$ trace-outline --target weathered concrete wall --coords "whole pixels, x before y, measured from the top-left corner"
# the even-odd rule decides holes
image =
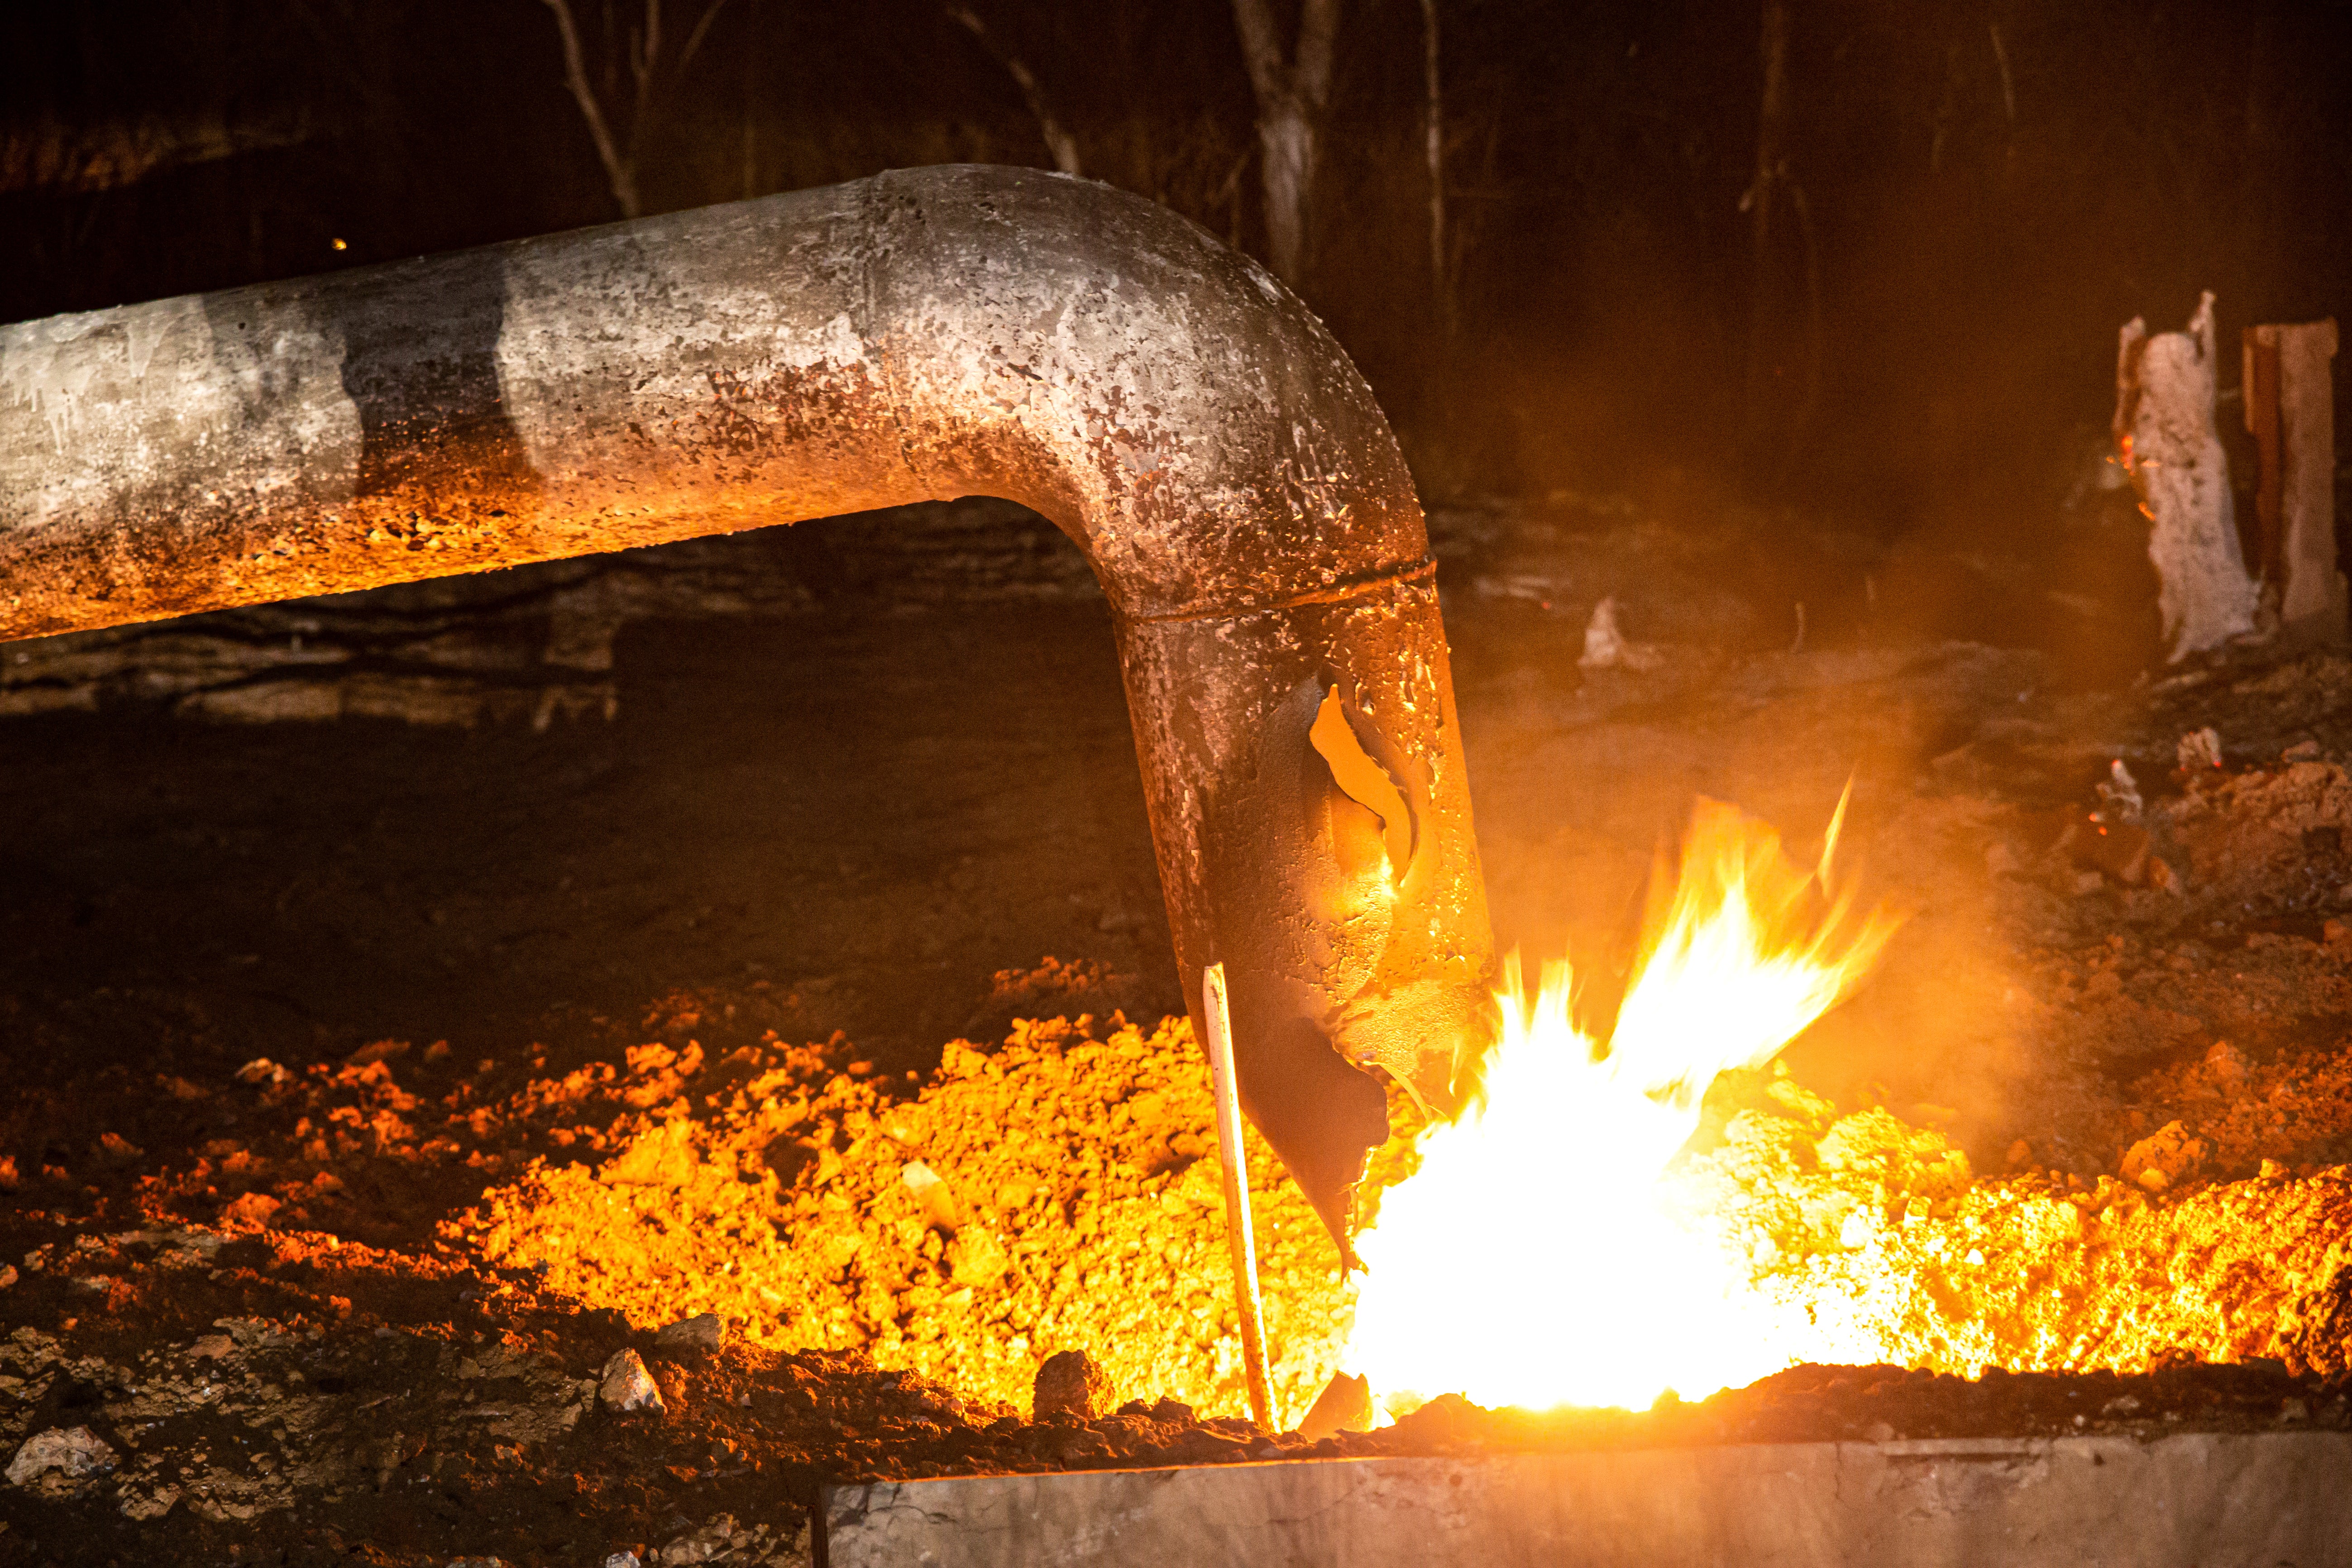
[[[2352,1434],[2184,1435],[2147,1443],[2118,1437],[1750,1446],[1459,1459],[1350,1460],[950,1479],[835,1489],[824,1509],[830,1568],[1049,1568],[1111,1563],[1164,1568],[1425,1568],[1455,1563],[1486,1568],[2326,1568],[2352,1564]]]

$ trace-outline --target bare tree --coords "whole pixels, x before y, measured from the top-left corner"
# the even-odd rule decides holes
[[[751,200],[759,194],[758,180],[757,109],[761,34],[758,0],[746,0],[749,15],[744,31],[740,166],[742,200]]]
[[[2004,112],[2004,122],[2010,137],[2009,156],[2014,157],[2014,140],[2017,120],[2017,108],[2014,80],[2003,36],[1998,22],[1988,22],[1988,30],[1991,49],[1997,67]]]
[[[1752,411],[1760,401],[1766,357],[1775,190],[1787,173],[1783,150],[1786,113],[1787,8],[1784,0],[1763,0],[1759,51],[1762,73],[1754,176],[1740,205],[1750,220],[1756,290],[1751,325],[1748,390]]]
[[[1453,336],[1454,307],[1446,243],[1446,195],[1444,151],[1444,125],[1442,91],[1441,39],[1436,0],[1421,0],[1424,48],[1425,147],[1433,301],[1442,337]]]
[[[555,17],[563,52],[566,83],[585,121],[622,215],[629,219],[642,216],[643,205],[638,179],[641,150],[665,71],[663,60],[662,0],[643,0],[642,19],[628,26],[623,48],[613,49],[614,11],[608,4],[605,13],[605,65],[602,92],[592,80],[581,36],[570,0],[542,0]],[[681,76],[699,48],[727,0],[711,0],[689,33],[675,64],[667,68],[668,77]],[[616,56],[625,56],[629,80],[625,93]]]
[[[24,191],[92,192],[120,189],[169,170],[242,156],[255,152],[302,145],[313,139],[314,125],[307,104],[268,105],[259,112],[236,116],[224,104],[206,104],[191,112],[115,118],[79,126],[67,124],[50,111],[0,131],[0,195]]]
[[[1020,89],[1058,171],[1075,176],[1083,173],[1076,137],[1057,120],[1035,76],[1022,58],[1003,43],[968,5],[951,4],[945,7],[947,16],[971,34],[1008,74]]]
[[[1819,401],[1823,337],[1817,237],[1803,188],[1795,178],[1787,154],[1789,15],[1786,0],[1763,0],[1759,51],[1762,74],[1754,177],[1739,205],[1750,218],[1754,275],[1747,385],[1747,418],[1751,440],[1762,438],[1767,426],[1777,422],[1784,446],[1777,466],[1784,471],[1811,420]],[[1782,335],[1778,330],[1775,214],[1784,196],[1802,257],[1804,379],[1795,397],[1780,384]]]
[[[1313,202],[1320,137],[1328,103],[1340,0],[1301,0],[1295,47],[1285,49],[1268,0],[1234,0],[1235,19],[1258,110],[1264,215],[1273,270],[1296,289],[1311,262]]]

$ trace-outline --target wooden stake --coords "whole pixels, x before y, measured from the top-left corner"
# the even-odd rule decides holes
[[[1213,1090],[1224,1200],[1249,1397],[1254,1419],[1262,1431],[1276,1431],[1265,1347],[1249,1194],[1247,1165],[1234,1064],[1230,1015],[1222,963],[1208,966],[1203,974],[1203,1013],[1213,1079]]]
[[[2259,456],[2259,476],[2255,495],[2259,542],[2256,561],[2250,563],[2257,577],[2275,586],[2282,583],[2283,486],[2279,395],[2280,355],[2276,330],[2252,326],[2242,332],[2242,406],[2247,430],[2254,437]]]
[[[2260,447],[2261,469],[2256,497],[2266,579],[2278,586],[2281,637],[2288,646],[2342,645],[2347,637],[2347,588],[2336,551],[2334,504],[2336,466],[2331,362],[2337,351],[2337,324],[2330,319],[2314,323],[2255,325],[2243,332],[2243,401],[2247,426]]]

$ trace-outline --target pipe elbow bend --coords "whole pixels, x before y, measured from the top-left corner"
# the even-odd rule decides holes
[[[1493,1032],[1492,952],[1446,652],[1423,519],[1406,464],[1368,385],[1319,321],[1265,270],[1155,204],[1058,176],[994,170],[925,170],[873,181],[866,230],[888,258],[873,274],[867,337],[900,415],[908,466],[931,491],[1005,494],[1047,515],[1086,550],[1113,605],[1160,868],[1189,996],[1210,962],[1227,964],[1244,1104],[1345,1245],[1354,1185],[1388,1125],[1379,1083],[1352,1068],[1384,1068],[1433,1110],[1448,1111]]]

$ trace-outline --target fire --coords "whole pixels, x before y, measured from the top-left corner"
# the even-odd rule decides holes
[[[1840,999],[1877,957],[1897,923],[1882,910],[1856,916],[1852,889],[1835,886],[1831,865],[1844,802],[1832,819],[1817,868],[1791,864],[1773,829],[1725,805],[1702,800],[1684,843],[1678,879],[1662,864],[1636,969],[1605,1050],[1571,1020],[1570,966],[1549,963],[1530,1005],[1515,954],[1505,969],[1503,1037],[1486,1061],[1478,1100],[1455,1121],[1433,1125],[1420,1136],[1418,1172],[1382,1195],[1375,1226],[1358,1239],[1365,1264],[1345,1366],[1366,1376],[1391,1414],[1451,1391],[1486,1405],[1647,1407],[1668,1390],[1694,1398],[1767,1374],[1826,1349],[1802,1309],[1755,1291],[1750,1260],[1700,1213],[1676,1202],[1664,1174],[1699,1124],[1702,1098],[1720,1072],[1760,1067]]]

